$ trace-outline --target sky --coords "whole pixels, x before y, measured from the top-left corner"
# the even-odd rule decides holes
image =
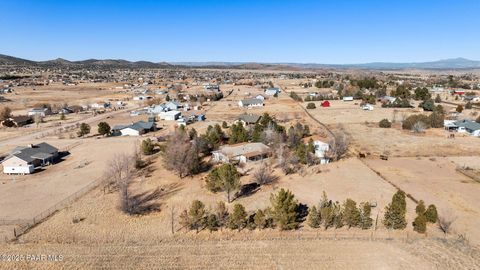
[[[37,61],[64,58],[69,60],[100,59],[116,59],[177,62],[223,61],[229,62],[304,63],[346,64],[376,62],[418,62],[460,57],[480,61],[480,0],[417,0],[393,1],[367,0],[363,1],[333,0],[329,1],[243,0],[166,1],[78,0],[61,1],[47,0],[0,0],[0,53]]]

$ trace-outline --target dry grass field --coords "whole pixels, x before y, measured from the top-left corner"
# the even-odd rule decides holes
[[[387,161],[379,160],[366,160],[368,165],[387,179],[406,192],[418,200],[424,200],[426,204],[434,203],[437,207],[440,213],[448,214],[457,217],[452,227],[455,232],[459,234],[463,234],[475,244],[480,244],[480,217],[478,195],[480,192],[480,187],[479,183],[457,172],[456,167],[448,158],[436,157],[430,158],[392,158]],[[480,159],[477,157],[471,159],[478,164]]]
[[[371,211],[374,222],[378,218],[376,229],[363,230],[354,228],[315,230],[303,223],[297,231],[283,232],[273,229],[236,232],[226,229],[215,232],[187,232],[179,226],[178,216],[195,199],[203,201],[208,209],[213,209],[217,202],[227,200],[224,193],[210,193],[205,186],[206,173],[181,179],[163,166],[164,153],[160,152],[145,169],[139,171],[131,188],[132,193],[152,192],[159,188],[162,194],[155,202],[160,205],[160,211],[138,216],[128,216],[119,210],[119,192],[105,193],[101,187],[93,190],[31,229],[14,242],[0,245],[3,254],[58,254],[64,257],[63,262],[34,262],[0,263],[0,269],[58,268],[173,269],[333,269],[480,269],[480,252],[474,247],[480,244],[478,202],[479,184],[456,171],[457,166],[477,167],[480,143],[479,139],[463,136],[447,140],[447,133],[441,129],[432,129],[419,136],[403,130],[396,123],[392,129],[380,129],[377,124],[383,118],[393,119],[393,109],[386,109],[375,106],[374,111],[364,111],[354,102],[333,101],[331,108],[322,108],[317,101],[317,109],[307,111],[314,117],[307,116],[303,108],[307,103],[296,103],[284,91],[278,98],[268,97],[264,107],[251,109],[238,108],[238,101],[262,93],[261,88],[229,85],[221,88],[226,92],[233,88],[232,94],[217,102],[209,102],[199,111],[191,111],[187,114],[204,112],[207,120],[187,126],[201,133],[210,125],[226,121],[231,124],[242,113],[262,114],[266,111],[287,127],[297,122],[309,125],[312,133],[325,136],[325,129],[314,120],[320,121],[335,130],[342,125],[350,138],[352,150],[370,153],[365,160],[351,157],[325,165],[308,167],[295,174],[286,176],[277,168],[273,171],[279,180],[262,187],[251,195],[238,198],[229,206],[230,210],[236,202],[243,204],[249,213],[268,206],[270,195],[282,188],[291,190],[300,203],[311,206],[319,203],[324,190],[332,200],[342,202],[347,198],[376,205]],[[20,144],[44,141],[61,148],[81,141],[62,162],[33,175],[17,177],[15,184],[10,176],[0,176],[0,219],[29,218],[102,176],[108,161],[118,153],[132,152],[142,138],[165,135],[174,130],[175,121],[159,121],[160,130],[140,138],[91,138],[81,139],[52,134],[39,138],[34,129],[31,135],[20,129],[0,131],[0,140],[5,139],[0,148],[2,154]],[[402,231],[387,231],[381,223],[385,209],[398,187],[415,198],[436,204],[441,214],[450,211],[455,214],[454,232],[445,238],[436,225],[429,224],[426,237],[413,231],[411,224],[415,216],[415,201],[407,199],[407,229]],[[97,85],[85,87],[49,90],[44,86],[34,90],[17,90],[33,97],[26,104],[47,100],[58,102],[69,99],[78,103],[117,96],[111,85]],[[122,111],[114,114],[85,118],[95,132],[99,121],[107,121],[111,126],[145,119],[145,116],[132,117],[126,112]],[[251,182],[253,173],[261,164],[256,162],[241,170],[248,172],[241,179],[243,184]],[[290,90],[302,92],[297,80],[287,80],[282,84]],[[417,112],[417,109],[398,109],[397,118]],[[389,151],[390,159],[386,162],[375,157]],[[12,232],[10,227],[2,226],[0,234]],[[185,91],[198,92],[202,88],[197,86]],[[50,100],[52,93],[59,93],[57,97]],[[41,131],[54,128],[46,125]],[[458,241],[459,233],[465,237]],[[23,110],[21,104],[15,109]]]

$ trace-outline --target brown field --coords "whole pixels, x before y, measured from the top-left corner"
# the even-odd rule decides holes
[[[479,183],[456,171],[458,166],[479,167],[480,139],[464,136],[447,139],[447,132],[441,129],[431,129],[419,136],[400,129],[398,122],[390,129],[377,128],[377,122],[384,118],[393,119],[393,109],[384,109],[377,105],[373,111],[364,111],[354,102],[333,101],[331,108],[321,108],[317,101],[317,109],[308,111],[313,117],[304,112],[305,103],[296,103],[284,92],[278,98],[268,97],[263,108],[243,109],[238,107],[237,101],[262,93],[261,88],[229,85],[221,88],[224,92],[234,89],[231,95],[217,102],[209,102],[199,111],[191,111],[184,114],[205,112],[207,120],[187,126],[202,132],[210,125],[226,121],[230,124],[242,113],[262,114],[266,111],[287,127],[297,122],[309,125],[311,131],[317,135],[325,135],[326,131],[316,120],[326,124],[330,129],[344,128],[352,143],[350,157],[340,161],[306,168],[298,173],[286,176],[277,168],[274,173],[279,178],[275,183],[264,186],[250,196],[237,198],[229,207],[238,202],[244,205],[249,213],[269,205],[270,194],[284,188],[292,190],[299,202],[310,206],[318,204],[324,190],[332,200],[341,202],[348,198],[377,205],[372,210],[372,218],[378,221],[377,228],[368,230],[342,228],[325,230],[313,230],[303,223],[300,229],[293,232],[281,232],[272,229],[236,232],[226,229],[216,232],[186,232],[179,226],[178,215],[195,199],[201,199],[210,210],[220,201],[227,201],[224,193],[213,194],[205,189],[206,173],[181,179],[163,166],[163,153],[157,154],[150,165],[139,172],[131,188],[134,193],[151,192],[158,188],[163,195],[155,201],[160,205],[160,211],[133,217],[123,214],[119,209],[119,196],[117,192],[106,193],[100,187],[93,190],[31,229],[14,242],[0,245],[3,254],[58,254],[64,256],[63,262],[0,263],[0,269],[56,268],[175,269],[225,269],[475,269],[480,268],[480,253],[476,248],[480,243],[480,217],[478,199]],[[0,175],[0,219],[17,219],[30,218],[102,176],[108,161],[117,153],[132,152],[138,141],[146,137],[165,135],[173,130],[176,122],[158,121],[160,130],[140,138],[70,138],[69,134],[52,134],[56,121],[52,120],[37,128],[0,130],[0,153],[5,153],[17,145],[45,141],[60,148],[80,142],[62,162],[33,175],[17,177],[14,182],[10,176]],[[456,218],[453,233],[445,237],[435,225],[429,224],[427,236],[413,232],[411,223],[415,216],[415,201],[407,198],[407,229],[402,231],[387,231],[381,223],[385,208],[398,187],[415,199],[436,204],[440,214],[451,212]],[[25,106],[41,101],[79,103],[121,96],[111,85],[97,84],[72,86],[39,87],[35,90],[19,88],[16,95],[26,95],[27,101],[15,96],[15,110],[21,112]],[[132,117],[125,110],[101,115],[73,116],[69,121],[73,123],[80,120],[90,124],[94,134],[99,121],[106,121],[111,125],[145,120],[146,116]],[[242,170],[248,173],[240,180],[244,183],[252,182],[252,172],[261,165],[257,161]],[[296,92],[309,91],[298,87],[298,80],[285,80],[281,85]],[[397,119],[419,111],[416,109],[398,109]],[[11,233],[11,226],[0,226],[0,235]],[[377,156],[387,151],[390,157],[388,161],[378,160]],[[357,152],[370,153],[365,160],[354,157]],[[200,91],[200,86],[189,88],[187,92]],[[142,105],[135,103],[129,109]],[[87,163],[83,168],[74,168]]]

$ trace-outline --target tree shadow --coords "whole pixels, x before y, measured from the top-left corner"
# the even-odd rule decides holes
[[[161,204],[157,200],[162,197],[165,193],[160,189],[158,188],[150,192],[144,192],[130,196],[125,200],[127,200],[124,211],[130,215],[142,215],[157,211],[159,211]]]
[[[309,209],[307,205],[305,204],[299,203],[297,209],[296,208],[297,216],[297,222],[303,223],[305,220],[308,214],[308,209]]]
[[[258,183],[254,182],[252,183],[250,183],[242,185],[241,186],[238,192],[235,193],[234,197],[235,199],[243,197],[247,197],[252,195],[256,193],[260,188],[260,186]]]

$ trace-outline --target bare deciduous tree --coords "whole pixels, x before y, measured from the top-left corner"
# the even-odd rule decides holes
[[[123,185],[131,179],[133,175],[134,169],[134,156],[123,153],[123,154],[116,155],[108,162],[107,167],[104,173],[105,188],[110,190],[119,188],[123,183]]]
[[[178,173],[180,177],[183,177],[197,173],[200,169],[199,146],[197,140],[195,139],[191,142],[185,131],[177,130],[171,137],[167,143],[166,149],[165,162],[167,168],[174,171]]]
[[[415,133],[420,133],[424,132],[426,128],[426,124],[424,122],[420,121],[416,122],[412,127],[412,131]]]
[[[273,174],[273,170],[271,168],[268,164],[264,163],[253,173],[253,180],[260,185],[263,185],[271,183],[276,180],[276,178]]]
[[[343,128],[341,128],[337,131],[333,132],[334,137],[333,138],[330,144],[330,148],[329,150],[326,154],[330,159],[334,160],[338,160],[342,158],[347,153],[349,144],[349,140]]]
[[[438,218],[437,223],[440,230],[446,235],[451,231],[451,226],[454,222],[456,219],[452,214],[448,213],[447,214],[441,215]]]

